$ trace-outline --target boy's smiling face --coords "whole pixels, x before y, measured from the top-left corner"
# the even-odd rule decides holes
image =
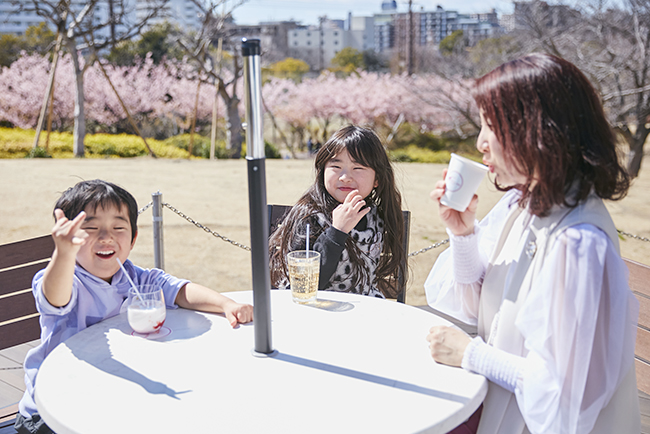
[[[138,235],[131,239],[131,226],[126,205],[122,205],[120,209],[111,204],[107,209],[99,205],[95,210],[90,206],[85,207],[86,217],[81,227],[88,235],[84,243],[77,254],[77,263],[90,273],[110,283],[113,276],[120,268],[116,258],[119,258],[122,263],[127,259]]]

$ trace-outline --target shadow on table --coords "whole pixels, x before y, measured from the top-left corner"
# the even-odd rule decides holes
[[[170,388],[165,384],[151,379],[114,358],[109,346],[108,333],[115,330],[131,336],[132,331],[128,324],[124,323],[118,327],[107,330],[102,335],[103,339],[89,342],[81,348],[69,348],[73,355],[100,370],[112,375],[137,384],[151,394],[163,394],[175,399],[180,399],[178,395],[190,392],[192,390],[176,391]],[[172,330],[171,334],[158,340],[148,338],[147,342],[166,342],[189,339],[206,333],[211,328],[211,322],[202,315],[194,311],[190,311],[175,320],[171,326]],[[134,339],[145,339],[133,336]]]
[[[355,306],[351,303],[332,300],[322,299],[318,298],[318,299],[305,305],[307,306],[319,309],[324,310],[335,312],[342,312],[352,310]]]
[[[458,395],[429,388],[410,383],[400,381],[363,372],[299,357],[279,352],[272,358],[282,361],[328,372],[353,378],[403,390],[427,395],[464,404],[468,402],[469,398]]]

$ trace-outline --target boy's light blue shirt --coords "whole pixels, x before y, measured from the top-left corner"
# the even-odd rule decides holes
[[[26,390],[19,404],[20,413],[27,418],[37,411],[34,399],[34,386],[38,370],[46,356],[60,343],[88,327],[107,318],[117,315],[126,299],[131,285],[121,269],[114,275],[110,284],[88,272],[76,264],[74,275],[71,299],[65,307],[54,307],[47,301],[42,289],[44,270],[39,271],[34,277],[32,286],[37,308],[40,313],[41,344],[28,352],[24,363]],[[162,285],[167,308],[174,309],[178,307],[174,302],[179,291],[189,281],[172,276],[159,269],[145,269],[136,266],[129,260],[125,260],[124,266],[128,274],[136,285],[156,283]]]

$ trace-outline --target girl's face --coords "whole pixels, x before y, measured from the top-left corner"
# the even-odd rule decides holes
[[[476,147],[483,155],[483,163],[489,167],[490,172],[495,173],[497,183],[504,187],[512,186],[518,184],[524,184],[527,180],[526,176],[517,171],[513,164],[506,160],[503,148],[492,129],[489,121],[485,118],[482,110],[480,111],[481,129],[477,141]]]
[[[362,197],[367,197],[378,184],[375,175],[375,171],[371,168],[362,165],[353,160],[350,156],[347,150],[343,150],[331,159],[325,164],[324,177],[325,186],[328,193],[340,203],[343,203],[350,192],[357,189]]]

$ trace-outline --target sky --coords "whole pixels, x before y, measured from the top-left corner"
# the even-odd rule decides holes
[[[346,19],[349,11],[354,16],[370,16],[381,12],[382,0],[247,0],[244,4],[238,7],[232,12],[237,24],[257,24],[263,21],[279,21],[292,19],[301,22],[306,25],[318,23],[318,17],[324,15],[331,19]],[[454,10],[460,13],[487,12],[494,8],[499,14],[512,13],[513,9],[513,0],[413,0],[413,10],[435,11],[437,5],[441,6],[446,10]],[[397,0],[398,12],[408,12],[408,0]]]

